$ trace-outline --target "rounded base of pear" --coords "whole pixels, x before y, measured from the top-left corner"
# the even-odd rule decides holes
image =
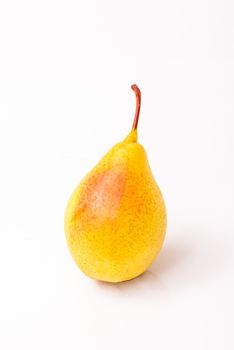
[[[111,270],[110,273],[100,273],[102,272],[97,273],[94,271],[93,273],[88,269],[85,268],[76,262],[76,264],[83,273],[88,277],[98,282],[105,283],[113,283],[113,284],[126,282],[137,278],[144,274],[158,257],[159,254],[161,250],[162,245],[153,259],[148,261],[148,264],[144,264],[146,265],[140,269],[136,267],[135,272],[133,267],[132,272],[129,272],[126,274],[119,272],[119,273],[115,275]]]

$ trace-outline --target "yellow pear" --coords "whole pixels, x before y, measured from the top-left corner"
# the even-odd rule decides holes
[[[137,85],[131,85],[136,95],[136,112],[131,132],[123,141],[115,145],[84,178],[73,193],[68,203],[65,214],[65,234],[70,251],[76,263],[85,274],[93,279],[111,282],[120,282],[134,278],[141,274],[148,268],[160,251],[166,233],[166,210],[163,198],[159,188],[152,174],[144,147],[137,142],[137,127],[141,102],[141,94]]]

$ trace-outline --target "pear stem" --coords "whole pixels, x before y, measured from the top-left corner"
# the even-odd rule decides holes
[[[132,130],[136,130],[137,128],[140,111],[141,105],[141,92],[137,85],[136,84],[132,84],[134,85],[131,85],[132,90],[135,92],[136,98],[136,107],[134,119],[132,127]]]

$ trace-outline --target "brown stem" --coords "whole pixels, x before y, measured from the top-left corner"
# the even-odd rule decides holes
[[[136,98],[136,109],[133,123],[132,128],[133,130],[137,129],[138,121],[140,112],[141,102],[141,92],[137,85],[136,84],[132,84],[134,85],[131,85],[132,90],[135,92]]]

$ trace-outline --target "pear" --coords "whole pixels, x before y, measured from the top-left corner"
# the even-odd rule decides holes
[[[131,86],[136,96],[136,111],[131,132],[123,141],[115,145],[83,179],[73,193],[68,203],[65,213],[65,235],[71,253],[78,267],[88,276],[94,279],[110,282],[119,282],[132,279],[143,273],[152,263],[162,247],[166,230],[166,209],[161,192],[152,174],[144,147],[137,142],[137,127],[141,103],[141,93],[136,84]]]

